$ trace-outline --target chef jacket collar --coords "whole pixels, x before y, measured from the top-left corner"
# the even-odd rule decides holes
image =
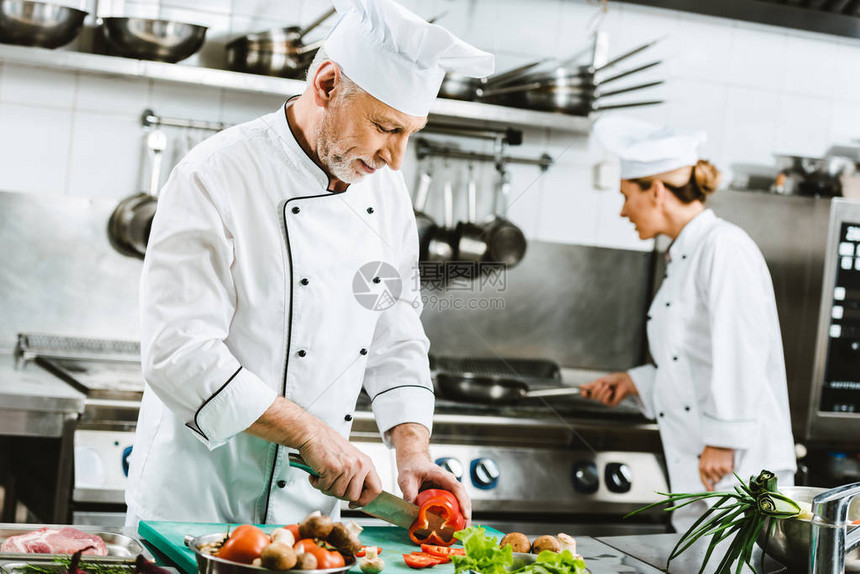
[[[697,215],[686,224],[670,246],[667,253],[669,261],[677,260],[682,258],[694,250],[704,236],[711,223],[717,218],[712,209],[706,209]]]
[[[322,190],[328,191],[329,181],[329,177],[321,167],[317,165],[301,146],[297,140],[289,124],[286,110],[295,98],[291,98],[276,112],[272,114],[274,121],[267,122],[269,128],[273,130],[288,150],[297,160],[300,164],[306,168],[306,172],[318,182]]]

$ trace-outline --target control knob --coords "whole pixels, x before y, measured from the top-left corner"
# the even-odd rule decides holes
[[[628,465],[621,463],[608,463],[605,468],[605,475],[604,479],[608,489],[612,492],[617,493],[625,493],[630,491],[632,483],[632,473]]]
[[[576,492],[587,494],[592,494],[598,491],[599,485],[599,475],[596,464],[591,461],[579,461],[574,464],[572,474],[573,486]]]
[[[458,481],[462,481],[464,473],[464,468],[462,464],[458,459],[451,457],[436,458],[435,464],[454,475]]]
[[[495,461],[489,458],[479,458],[471,462],[470,472],[473,485],[480,489],[491,489],[496,486],[500,475],[499,469]]]

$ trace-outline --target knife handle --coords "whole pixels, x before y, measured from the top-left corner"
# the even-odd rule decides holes
[[[289,462],[289,466],[301,469],[302,470],[315,477],[319,476],[303,459],[298,453],[290,453],[288,456]]]

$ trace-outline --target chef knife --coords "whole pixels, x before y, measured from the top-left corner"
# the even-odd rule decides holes
[[[418,506],[386,491],[382,491],[379,495],[360,509],[367,514],[408,530],[418,518],[419,508]],[[451,527],[443,528],[445,520],[437,514],[428,512],[426,514],[429,531],[435,530],[439,535],[452,535]],[[307,472],[313,476],[319,476],[297,453],[289,453],[289,465]]]

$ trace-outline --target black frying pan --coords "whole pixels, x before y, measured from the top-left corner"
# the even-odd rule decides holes
[[[516,404],[528,398],[570,395],[580,395],[580,387],[564,387],[530,391],[528,386],[525,382],[518,379],[500,376],[489,375],[437,373],[436,384],[443,396],[447,399],[493,405],[509,405]]]

